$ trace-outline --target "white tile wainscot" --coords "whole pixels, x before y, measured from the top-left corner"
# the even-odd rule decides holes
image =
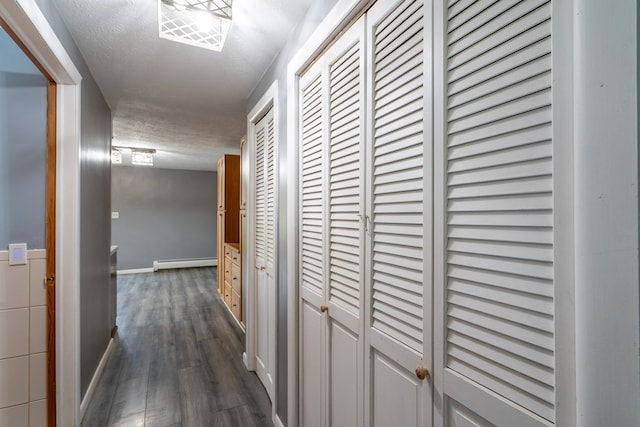
[[[28,265],[8,266],[8,251],[0,251],[0,426],[17,426],[42,427],[46,426],[46,362],[47,357],[46,310],[46,292],[44,279],[46,274],[46,250],[37,249],[28,251]]]

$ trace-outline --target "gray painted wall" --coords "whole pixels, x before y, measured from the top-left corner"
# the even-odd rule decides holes
[[[45,249],[46,181],[47,80],[6,33],[0,28],[0,55],[3,59],[0,63],[0,250],[7,249],[8,243],[26,243],[29,249]]]
[[[111,111],[75,43],[51,0],[35,0],[83,78],[81,85],[81,114],[80,185],[81,189],[80,204],[80,363],[81,394],[83,397],[109,342],[111,330],[108,302],[111,224],[110,217],[110,173]]]
[[[275,118],[277,123],[280,137],[279,146],[279,175],[278,190],[280,196],[277,223],[281,225],[289,223],[295,219],[287,218],[287,202],[286,198],[287,190],[287,145],[286,141],[287,129],[286,113],[287,103],[287,68],[288,64],[337,2],[337,0],[315,0],[304,18],[292,33],[288,42],[265,73],[248,98],[247,105],[247,113],[252,109],[275,80],[279,81],[279,117]],[[276,383],[277,403],[276,411],[281,421],[287,426],[287,370],[288,366],[287,347],[287,290],[288,286],[286,250],[287,244],[287,227],[279,226],[277,240],[278,248],[278,261],[277,271],[278,277],[277,314],[277,344],[276,349],[277,371]]]
[[[110,271],[110,195],[111,189],[110,170],[111,112],[94,81],[85,77],[82,86],[82,118],[81,129],[82,137],[80,159],[81,167],[80,180],[80,320],[81,362],[81,394],[85,393],[110,339],[112,326],[109,307]]]
[[[112,170],[112,210],[119,212],[119,219],[112,220],[112,243],[118,246],[118,270],[152,268],[154,260],[186,259],[191,258],[217,258],[216,240],[217,236],[217,172],[194,171],[125,166],[114,166]]]

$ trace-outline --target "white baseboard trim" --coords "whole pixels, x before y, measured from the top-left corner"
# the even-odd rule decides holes
[[[276,413],[273,418],[274,427],[284,427],[284,425]]]
[[[218,266],[217,258],[204,258],[200,259],[193,259],[171,260],[159,260],[153,262],[153,270],[156,271],[163,269],[189,268],[198,267]]]
[[[246,369],[249,370],[250,370],[249,367],[247,353],[245,352],[243,352],[242,357],[242,359]]]
[[[153,273],[155,269],[151,268],[141,268],[139,269],[138,269],[117,270],[117,274],[120,275],[132,274],[149,273]]]
[[[113,349],[114,343],[114,338],[111,338],[107,347],[98,365],[80,406],[80,421],[82,421],[88,406],[92,398],[96,388],[98,382],[103,372],[107,362]]]

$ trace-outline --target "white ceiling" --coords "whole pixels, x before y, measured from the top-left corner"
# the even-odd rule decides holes
[[[246,129],[246,99],[287,39],[292,30],[301,19],[313,0],[234,0],[232,25],[222,52],[208,50],[158,38],[158,0],[52,0],[63,18],[112,110],[113,124],[113,145],[156,149],[155,167],[204,170],[214,170],[218,159],[223,153],[239,153],[239,141]]]

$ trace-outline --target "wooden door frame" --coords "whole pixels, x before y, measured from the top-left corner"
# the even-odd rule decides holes
[[[55,81],[49,80],[47,90],[47,161],[46,206],[46,236],[45,240],[46,252],[46,275],[47,327],[47,417],[49,426],[56,426],[56,349],[56,297],[55,293],[56,285],[55,279],[56,275],[56,252],[55,248],[56,238],[56,181],[57,113],[57,86]]]
[[[246,307],[246,319],[245,352],[243,356],[243,360],[248,370],[256,371],[257,343],[257,325],[258,307],[256,303],[257,295],[255,267],[255,185],[247,185],[247,236],[246,243],[243,247],[243,272],[242,271],[244,303]],[[279,150],[278,143],[279,139],[278,116],[279,112],[278,97],[278,82],[275,81],[251,110],[247,117],[247,131],[246,150],[248,159],[247,182],[256,183],[254,163],[256,154],[255,149],[256,142],[255,135],[255,126],[268,111],[273,107],[274,125],[274,204],[276,216],[279,209]],[[270,360],[271,367],[273,371],[274,388],[272,404],[272,421],[278,425],[282,425],[281,421],[277,419],[277,362]],[[278,246],[279,222],[276,218],[274,232],[274,285],[277,295],[278,283]],[[276,350],[278,333],[276,324],[275,333],[270,344]],[[276,298],[275,316],[277,320],[278,302]]]
[[[9,2],[0,2],[0,15],[20,43],[51,83],[48,90],[50,100],[55,95],[55,120],[48,128],[48,132],[56,144],[48,146],[56,156],[51,156],[55,163],[55,197],[58,202],[55,207],[55,227],[50,230],[56,232],[54,265],[50,266],[55,269],[58,286],[54,286],[55,298],[55,343],[49,343],[52,349],[55,344],[54,360],[56,383],[52,390],[55,394],[55,414],[56,424],[62,426],[79,424],[80,391],[79,374],[79,192],[80,163],[79,159],[80,137],[80,84],[82,77],[52,28],[34,0],[17,0]]]

